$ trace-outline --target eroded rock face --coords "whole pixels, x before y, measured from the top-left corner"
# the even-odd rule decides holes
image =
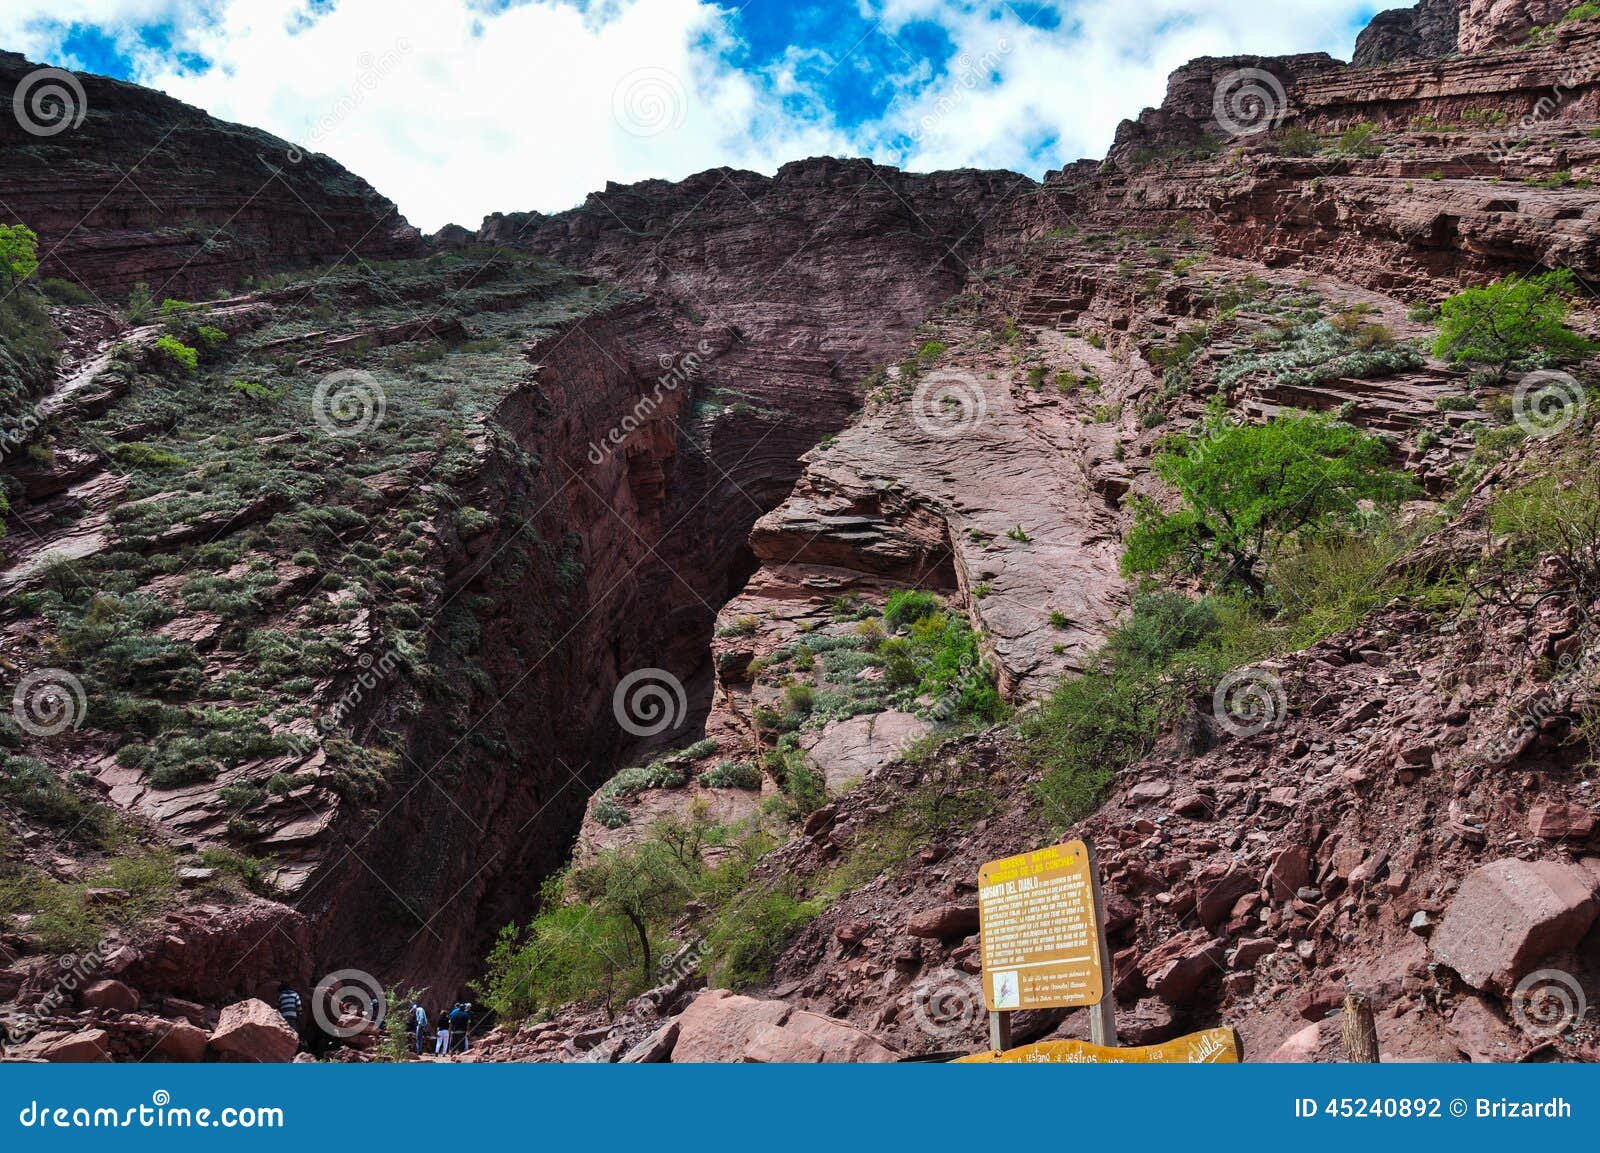
[[[1463,53],[1473,53],[1493,48],[1522,44],[1532,28],[1555,23],[1577,4],[1579,0],[1465,0],[1460,15],[1459,47]]]
[[[43,275],[66,278],[118,304],[135,282],[146,282],[156,300],[199,296],[219,286],[242,284],[248,277],[340,258],[352,249],[370,260],[417,254],[421,238],[387,199],[324,155],[304,153],[265,132],[222,122],[158,92],[98,76],[78,73],[86,110],[81,124],[49,136],[29,135],[14,116],[0,118],[0,185],[7,191],[0,221],[28,224],[39,236]],[[42,66],[13,53],[0,53],[0,103],[10,110],[17,85]]]
[[[1400,62],[1441,58],[1457,50],[1459,32],[1461,0],[1423,0],[1413,7],[1393,9],[1378,13],[1357,38],[1351,64],[1357,67],[1371,67]]]
[[[707,373],[728,412],[693,439],[714,462],[713,481],[736,486],[742,498],[729,504],[724,556],[740,549],[751,518],[781,502],[799,474],[798,458],[822,436],[844,427],[861,400],[865,377],[898,352],[913,328],[962,285],[999,208],[1032,190],[1035,183],[1014,173],[968,170],[919,175],[859,160],[817,158],[785,164],[773,178],[721,167],[676,182],[652,180],[593,193],[582,207],[551,216],[517,213],[487,217],[477,235],[483,243],[514,245],[607,277],[734,334]]]

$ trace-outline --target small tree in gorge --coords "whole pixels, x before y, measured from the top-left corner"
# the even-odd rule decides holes
[[[685,864],[667,843],[651,838],[630,849],[599,855],[593,863],[575,869],[571,875],[571,890],[582,901],[604,913],[622,917],[634,931],[642,985],[650,985],[654,975],[654,948],[650,928],[679,914],[693,893]]]
[[[1153,461],[1155,472],[1179,491],[1184,506],[1168,514],[1146,497],[1136,501],[1136,521],[1127,539],[1121,566],[1125,576],[1190,571],[1219,587],[1238,585],[1256,595],[1264,591],[1261,565],[1268,551],[1295,534],[1331,529],[1360,521],[1363,501],[1392,506],[1417,491],[1412,477],[1388,467],[1389,448],[1383,441],[1322,414],[1281,414],[1265,425],[1238,424],[1215,408],[1190,436],[1169,438]]]
[[[32,275],[38,269],[37,235],[23,224],[13,225],[0,225],[0,273],[4,274],[8,289],[14,288],[18,283]]]
[[[1493,370],[1495,382],[1503,382],[1513,369],[1537,367],[1541,355],[1581,354],[1594,350],[1594,344],[1565,324],[1575,280],[1570,270],[1560,269],[1532,277],[1513,277],[1481,287],[1470,288],[1445,300],[1440,307],[1440,329],[1433,353],[1455,364],[1481,364]]]

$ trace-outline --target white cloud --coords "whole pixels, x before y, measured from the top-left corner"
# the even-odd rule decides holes
[[[886,0],[882,12],[884,31],[891,36],[911,20],[936,20],[950,32],[958,54],[948,77],[893,106],[875,131],[876,152],[900,145],[906,167],[924,169],[963,166],[1042,168],[1032,153],[1043,138],[1057,141],[1044,161],[1052,168],[1082,157],[1103,157],[1119,122],[1161,102],[1169,72],[1195,57],[1328,51],[1346,58],[1354,38],[1354,20],[1371,6],[1366,0],[1278,0],[1272,5],[1193,0],[1080,0],[1061,27],[1045,31],[1021,21],[1033,9],[1026,2],[1000,6],[998,15],[986,4],[965,4],[952,0]],[[993,71],[1001,74],[999,83],[976,82]]]
[[[13,0],[0,15],[0,39],[37,58],[61,61],[61,28],[84,23],[106,31],[133,60],[137,79],[225,118],[246,122],[331,155],[394,199],[415,224],[430,230],[450,221],[472,226],[491,210],[566,208],[609,181],[680,177],[721,164],[770,172],[785,161],[816,154],[863,154],[921,169],[973,165],[1040,170],[1105,150],[1117,121],[1160,99],[1168,70],[1194,55],[1349,49],[1358,0],[1279,0],[1270,6],[1213,0],[1079,0],[1061,27],[1046,32],[1020,22],[1030,6],[963,0],[857,0],[880,26],[871,36],[894,36],[916,19],[941,23],[958,51],[948,75],[928,80],[910,64],[887,77],[857,72],[861,57],[845,62],[863,86],[882,84],[896,93],[881,121],[840,126],[816,85],[817,60],[802,44],[765,67],[743,72],[726,62],[738,26],[728,10],[706,0],[616,0],[584,9],[558,0],[531,0],[496,12],[472,0],[345,0],[310,17],[302,0]],[[211,61],[210,69],[194,74],[137,38],[139,26],[175,20],[174,47]],[[1048,155],[1034,154],[1045,139],[1055,139]]]

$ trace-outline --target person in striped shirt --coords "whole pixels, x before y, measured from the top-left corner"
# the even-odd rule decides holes
[[[290,1026],[298,1033],[301,1008],[301,1000],[299,995],[288,983],[282,983],[279,988],[278,999],[278,1008],[281,1015]]]

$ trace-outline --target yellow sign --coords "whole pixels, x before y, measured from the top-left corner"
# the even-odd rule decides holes
[[[1122,1048],[1099,1046],[1075,1040],[1049,1041],[1030,1044],[1002,1052],[992,1051],[959,1058],[957,1063],[1236,1063],[1241,1060],[1242,1046],[1234,1029],[1223,1027],[1190,1034],[1158,1045]]]
[[[982,865],[978,873],[981,955],[985,1003],[991,1011],[1004,1011],[1051,1007],[1076,1007],[1097,1004],[1105,993],[1091,854],[1081,839]]]

